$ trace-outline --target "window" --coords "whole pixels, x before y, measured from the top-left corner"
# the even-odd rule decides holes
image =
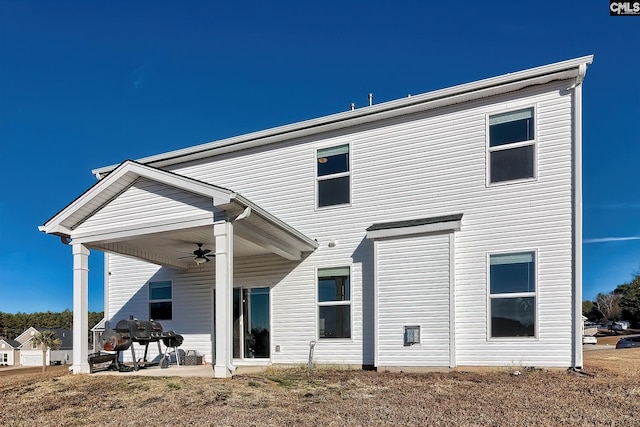
[[[38,345],[33,339],[31,343],[31,348],[34,350],[38,349]]]
[[[8,354],[6,353],[0,353],[0,364],[8,364]]]
[[[149,282],[149,318],[155,320],[172,320],[172,283],[169,281],[164,281],[162,282]]]
[[[340,268],[318,269],[318,305],[319,327],[319,338],[351,338],[351,330],[350,273],[349,266]]]
[[[503,337],[535,337],[536,288],[535,253],[529,252],[522,253],[491,255],[490,260],[489,280],[490,293],[489,297],[490,305],[490,337],[494,338]]]
[[[534,108],[493,115],[489,117],[489,182],[492,183],[531,178],[535,176],[534,167],[535,159]]]
[[[349,145],[347,144],[329,148],[317,150],[317,206],[322,207],[345,204],[350,204],[350,174]]]

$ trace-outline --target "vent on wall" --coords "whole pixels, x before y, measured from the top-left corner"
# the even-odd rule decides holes
[[[416,344],[420,344],[420,326],[404,326],[404,346],[411,346]]]

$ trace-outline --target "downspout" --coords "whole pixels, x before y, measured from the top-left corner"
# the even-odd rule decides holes
[[[573,240],[573,299],[573,343],[572,368],[580,370],[583,366],[582,339],[582,228],[583,224],[582,209],[582,83],[586,73],[587,63],[579,64],[579,71],[573,86],[574,95],[573,104]]]
[[[104,273],[104,277],[103,294],[104,299],[103,308],[104,312],[103,317],[108,322],[109,310],[109,305],[110,277],[111,273],[110,268],[109,252],[103,252],[104,270],[103,275]]]

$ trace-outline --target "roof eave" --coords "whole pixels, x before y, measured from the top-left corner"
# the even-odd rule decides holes
[[[511,91],[514,83],[527,82],[527,86],[559,79],[567,79],[579,76],[579,67],[593,63],[593,54],[569,60],[464,84],[354,110],[238,136],[139,159],[140,163],[161,167],[268,144],[287,139],[319,133],[427,109],[440,107],[440,105],[431,106],[427,104],[466,95],[464,101],[475,99],[471,94],[491,89],[490,93],[482,95],[489,96]],[[119,165],[110,165],[92,171],[99,179],[114,170]]]

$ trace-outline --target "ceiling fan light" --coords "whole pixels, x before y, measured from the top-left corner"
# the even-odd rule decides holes
[[[204,256],[198,256],[194,258],[194,260],[196,263],[197,264],[202,264],[208,261],[207,260]]]

